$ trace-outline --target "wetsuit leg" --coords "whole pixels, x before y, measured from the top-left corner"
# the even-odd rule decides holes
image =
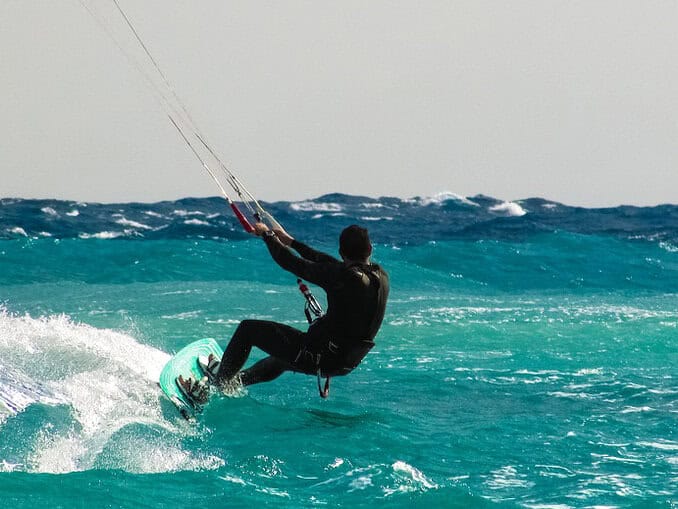
[[[289,326],[270,321],[252,320],[244,320],[239,324],[224,353],[216,379],[216,383],[222,383],[231,379],[240,371],[247,360],[254,345],[279,361],[276,363],[270,362],[258,367],[256,371],[249,375],[255,375],[263,381],[268,378],[273,379],[280,375],[284,370],[280,372],[283,362],[289,368],[296,358],[305,340],[305,333],[299,330]]]
[[[269,356],[259,361],[252,366],[240,372],[240,375],[242,384],[246,386],[270,381],[280,376],[286,371],[290,370],[290,366],[288,363],[271,356]]]

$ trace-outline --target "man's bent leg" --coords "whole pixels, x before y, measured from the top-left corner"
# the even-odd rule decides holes
[[[281,375],[290,368],[289,364],[274,357],[270,356],[259,361],[250,367],[240,373],[242,384],[246,386],[273,380]]]
[[[270,321],[254,320],[244,320],[238,326],[224,353],[216,379],[216,383],[224,383],[233,378],[243,367],[251,351],[252,346],[256,346],[265,352],[283,362],[291,364],[295,359],[303,343],[305,333],[286,325]],[[269,375],[273,379],[280,375],[279,369],[271,364],[262,366],[258,369],[266,367],[272,371]]]

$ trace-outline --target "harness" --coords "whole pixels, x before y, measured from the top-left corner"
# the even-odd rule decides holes
[[[338,374],[346,374],[353,369],[345,367],[340,370],[345,372],[329,374],[325,373],[325,382],[323,386],[322,381],[323,376],[321,364],[323,354],[337,355],[344,348],[331,340],[328,340],[325,351],[320,353],[315,354],[307,350],[307,345],[301,348],[293,363],[297,363],[299,359],[308,354],[312,356],[316,369],[317,384],[319,396],[324,399],[328,398],[330,390],[330,381],[332,376]],[[323,316],[323,311],[321,306],[308,287],[301,279],[297,279],[298,286],[305,299],[304,312],[308,322],[312,324],[321,317]],[[377,296],[376,309],[380,307],[384,298],[382,288],[380,277],[372,267],[368,265],[369,269],[365,270],[364,268],[366,264],[360,263],[348,265],[347,269],[358,266],[365,275],[367,275],[371,285],[376,289]],[[370,340],[362,340],[361,342],[366,343],[366,350],[364,356],[375,344]],[[376,318],[375,317],[369,327],[370,333],[373,337],[376,327]]]

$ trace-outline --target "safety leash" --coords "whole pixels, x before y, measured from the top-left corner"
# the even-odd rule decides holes
[[[305,299],[305,303],[304,312],[310,325],[324,314],[321,306],[306,284],[301,279],[297,279],[297,283],[300,291],[303,295]],[[320,362],[320,355],[317,356],[317,382],[319,394],[321,398],[325,399],[329,396],[330,386],[330,378],[332,377],[327,376],[325,382],[324,389],[321,380],[322,376],[319,364]]]

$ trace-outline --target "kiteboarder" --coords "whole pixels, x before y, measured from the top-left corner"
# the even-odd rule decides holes
[[[220,360],[213,357],[201,360],[202,367],[212,383],[223,386],[236,382],[245,386],[270,381],[289,371],[318,376],[318,386],[321,396],[326,397],[329,390],[329,377],[345,375],[355,369],[374,345],[374,339],[382,323],[389,291],[389,276],[380,266],[371,262],[372,247],[367,229],[353,224],[342,231],[339,240],[339,252],[341,260],[313,249],[292,237],[282,228],[271,229],[263,223],[255,223],[253,232],[263,239],[273,259],[285,270],[322,288],[327,294],[327,313],[313,322],[306,332],[281,323],[263,320],[244,320],[238,326]],[[204,397],[204,382],[180,378],[179,382],[185,392],[197,398]],[[265,351],[269,355],[241,372],[253,346]],[[319,382],[322,376],[327,378],[324,390]]]

